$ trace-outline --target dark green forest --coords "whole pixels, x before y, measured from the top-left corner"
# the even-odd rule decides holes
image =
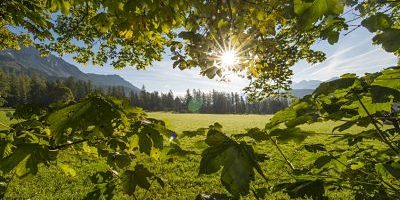
[[[272,114],[288,106],[290,100],[283,98],[272,98],[259,102],[249,102],[244,96],[234,93],[219,92],[214,90],[210,92],[203,92],[199,90],[187,90],[185,96],[175,96],[172,91],[167,93],[151,92],[146,92],[144,85],[140,92],[127,91],[124,87],[118,86],[111,86],[104,88],[96,87],[88,81],[77,80],[71,77],[70,78],[55,80],[49,80],[44,77],[34,73],[30,75],[21,73],[13,73],[0,70],[0,102],[3,106],[14,108],[19,105],[30,104],[41,107],[45,107],[62,102],[69,102],[81,100],[89,94],[94,92],[127,100],[131,106],[140,107],[148,111],[170,111],[182,113],[207,113],[230,114]]]

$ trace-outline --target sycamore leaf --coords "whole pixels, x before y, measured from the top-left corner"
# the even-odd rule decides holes
[[[107,156],[107,164],[114,168],[117,168],[122,169],[127,167],[130,166],[131,162],[132,162],[132,158],[128,154],[124,153],[123,154],[117,153],[112,153]]]
[[[84,200],[103,199],[108,200],[112,200],[114,196],[114,192],[116,187],[115,184],[111,183],[104,183],[102,184],[98,184],[96,185],[94,190],[90,192],[85,196]]]
[[[377,86],[379,86],[393,89],[398,91],[399,93],[400,91],[400,67],[390,67],[392,68],[388,68],[382,71],[382,75],[378,76],[373,82],[372,85]]]
[[[191,138],[199,135],[205,135],[207,129],[205,128],[200,128],[194,131],[183,131],[181,136],[180,134],[180,138],[189,137]]]
[[[252,128],[246,131],[248,132],[244,134],[236,134],[232,136],[236,138],[249,137],[253,139],[258,142],[268,140],[268,138],[265,132],[260,130],[259,128]]]
[[[80,131],[84,131],[91,127],[93,135],[101,136],[111,136],[115,132],[127,126],[127,118],[121,108],[112,101],[100,96],[91,96],[75,104],[56,111],[48,115],[47,121],[50,125],[50,129],[56,138],[56,142],[61,143],[65,138],[65,133],[67,129],[71,129],[73,132]],[[89,135],[84,135],[84,137],[89,137]]]
[[[144,189],[149,190],[151,186],[149,179],[154,178],[155,178],[158,183],[163,187],[164,185],[163,181],[159,178],[157,177],[141,164],[139,164],[135,166],[135,170],[126,170],[122,175],[122,189],[124,193],[129,195],[133,195],[136,189],[136,187],[139,187]]]
[[[341,109],[355,109],[357,110],[360,117],[366,117],[368,116],[367,112],[372,115],[379,112],[390,112],[392,107],[393,102],[392,101],[381,103],[373,103],[372,98],[367,96],[363,96],[361,99],[362,104],[365,106],[366,110],[364,108],[359,101],[355,101],[351,103],[353,104],[341,106]]]
[[[230,193],[236,197],[247,195],[249,191],[250,182],[254,180],[255,176],[254,171],[255,170],[266,179],[261,169],[256,160],[256,156],[252,147],[243,143],[239,144],[229,138],[222,133],[214,130],[210,130],[206,140],[206,142],[210,147],[205,150],[202,154],[202,158],[200,165],[199,174],[210,174],[218,172],[222,167],[221,178],[221,182]]]
[[[385,177],[390,176],[391,176],[397,179],[400,179],[400,166],[399,162],[394,162],[390,163],[379,163],[375,165],[375,170],[380,174]]]
[[[0,141],[0,159],[2,159],[12,154],[14,147],[15,146],[10,143],[5,141]]]
[[[340,33],[335,31],[332,31],[328,33],[327,37],[329,44],[333,45],[334,44],[338,42]]]
[[[277,129],[274,129],[270,132],[270,136],[276,136],[279,141],[287,142],[288,141],[293,141],[298,143],[303,141],[308,137],[315,134],[315,132],[305,131],[304,131],[299,128],[289,128],[283,129],[275,128]]]
[[[48,148],[44,146],[37,144],[24,144],[17,147],[12,154],[7,157],[0,159],[0,170],[6,173],[10,172],[11,170],[15,169],[15,173],[18,177],[22,177],[31,174],[36,174],[38,171],[38,165],[41,163],[46,163],[49,161],[53,160],[52,154],[56,152],[50,152]]]
[[[343,3],[342,3],[338,0],[316,0],[310,1],[298,0],[294,0],[294,12],[299,16],[300,16],[299,20],[300,24],[303,28],[307,30],[313,27],[314,23],[325,16],[332,15],[338,15],[343,11],[344,7]]]
[[[324,156],[320,156],[316,161],[315,159],[314,166],[317,168],[321,168],[323,167],[331,161],[332,161],[333,157],[329,155],[322,155]]]
[[[145,153],[150,156],[156,159],[158,159],[160,155],[160,152],[163,147],[163,137],[160,132],[160,130],[155,127],[151,125],[144,125],[140,131],[137,135],[138,137],[138,141],[139,151]]]
[[[322,180],[316,179],[318,180],[297,180],[296,182],[292,183],[285,183],[277,185],[274,189],[276,191],[284,189],[284,193],[285,192],[292,198],[299,198],[310,197],[313,199],[326,199],[324,195],[325,191],[324,187],[324,183]]]
[[[326,149],[324,145],[322,144],[307,144],[303,146],[305,147],[304,148],[308,151],[314,153],[315,153],[319,151],[326,151]]]
[[[390,28],[388,29],[386,29],[381,33],[377,35],[373,38],[373,41],[377,44],[381,44],[384,49],[388,52],[394,52],[399,50],[400,46],[400,40],[397,38],[400,38],[400,29]]]
[[[382,13],[378,13],[378,14],[370,16],[362,21],[361,24],[371,32],[375,32],[379,30],[383,30],[389,28],[392,24],[391,19],[387,15]]]

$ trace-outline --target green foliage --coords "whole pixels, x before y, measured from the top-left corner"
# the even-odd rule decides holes
[[[50,124],[50,128],[58,140],[61,140],[63,134],[68,131],[71,132],[84,131],[86,130],[91,132],[95,136],[110,136],[117,133],[117,131],[122,130],[127,126],[127,118],[125,114],[118,105],[116,105],[104,98],[99,96],[91,96],[84,100],[75,104],[50,113],[45,121]]]
[[[0,170],[5,173],[9,173],[11,170],[15,170],[15,175],[19,177],[25,176],[29,174],[36,174],[38,171],[38,166],[39,164],[48,162],[54,159],[54,153],[44,146],[37,144],[23,144],[23,146],[16,146],[16,149],[11,153],[7,152],[0,162]]]
[[[37,105],[31,104],[22,104],[18,106],[13,114],[13,118],[18,119],[28,119],[44,115],[46,113],[46,109]]]
[[[315,22],[316,22],[320,19],[325,16],[332,15],[338,15],[343,12],[344,8],[344,5],[338,0],[316,0],[312,1],[294,0],[294,13],[300,16],[300,25],[305,29],[309,29],[313,27]]]
[[[394,93],[393,96],[398,96],[395,92],[400,90],[400,84],[398,80],[399,80],[400,74],[400,67],[391,67],[393,68],[389,68],[383,71],[382,74],[375,79],[372,84],[374,86],[379,86],[387,88],[393,89],[392,93]]]
[[[256,156],[252,147],[243,143],[238,143],[231,139],[221,132],[221,127],[217,125],[218,126],[210,126],[210,130],[209,130],[205,141],[209,146],[202,154],[202,159],[200,165],[199,174],[210,174],[218,172],[222,167],[221,178],[221,182],[230,193],[236,197],[247,195],[250,189],[250,184],[255,178],[254,169],[265,179],[266,179],[259,165],[256,160]]]
[[[108,200],[113,199],[115,187],[116,187],[114,181],[113,183],[114,175],[112,172],[108,171],[104,172],[98,172],[92,175],[90,178],[93,183],[96,184],[94,190],[88,193],[84,199],[88,200],[95,199],[106,199]]]
[[[394,109],[395,103],[399,101],[398,73],[400,68],[398,66],[386,69],[379,73],[373,74],[367,74],[363,77],[358,77],[352,74],[343,75],[341,79],[321,84],[313,94],[293,103],[291,107],[276,114],[266,128],[272,133],[276,130],[280,130],[280,136],[296,127],[308,123],[317,123],[323,121],[336,121],[342,123],[333,128],[332,132],[344,132],[351,130],[354,126],[365,127],[356,132],[341,134],[337,136],[333,133],[333,137],[337,137],[335,144],[347,140],[346,147],[329,149],[324,144],[316,143],[305,144],[304,149],[315,155],[312,164],[299,168],[293,168],[293,174],[296,178],[296,183],[285,183],[277,186],[275,190],[283,190],[293,198],[307,196],[316,199],[324,199],[326,188],[341,188],[351,184],[355,198],[370,199],[378,198],[395,199],[400,191],[398,162],[397,157],[400,151],[398,136],[400,134],[398,110]],[[370,143],[380,144],[382,148],[373,148]],[[288,135],[289,138],[295,138],[295,136]],[[283,130],[281,124],[286,125]]]
[[[398,52],[398,51],[400,48],[400,44],[399,40],[396,39],[400,37],[400,29],[390,28],[392,29],[387,29],[383,32],[379,34],[376,35],[373,39],[374,43],[379,44],[381,44],[385,51],[386,50],[388,52]]]
[[[90,178],[95,185],[94,190],[87,194],[86,199],[101,198],[112,199],[118,182],[121,180],[123,191],[129,195],[133,195],[137,186],[149,190],[150,184],[146,178],[155,179],[161,186],[165,186],[162,180],[138,162],[134,170],[130,170],[131,165],[142,151],[152,158],[159,159],[160,153],[164,146],[163,142],[164,138],[169,138],[172,132],[165,127],[165,123],[159,120],[147,118],[143,111],[123,106],[123,102],[93,94],[77,103],[57,109],[53,108],[51,112],[34,117],[26,117],[27,120],[14,124],[9,129],[0,132],[0,171],[4,174],[13,174],[20,179],[30,175],[35,175],[42,164],[46,166],[55,166],[69,176],[77,176],[76,172],[71,165],[61,159],[59,153],[71,148],[81,151],[80,156],[85,155],[97,159],[104,159],[112,172],[97,173]],[[24,116],[31,116],[35,110],[26,109]],[[114,174],[123,174],[117,179]],[[183,150],[175,144],[175,149]]]
[[[135,166],[135,170],[134,171],[130,170],[126,170],[122,175],[122,184],[123,192],[129,195],[133,195],[135,191],[137,186],[138,186],[149,191],[151,184],[148,179],[150,178],[154,178],[162,187],[164,187],[164,183],[160,178],[156,176],[147,169],[142,165],[141,166],[140,164]]]
[[[315,200],[326,199],[324,196],[325,191],[323,183],[323,181],[319,180],[299,180],[293,183],[285,183],[278,185],[275,189],[285,188],[285,192],[288,193],[291,198],[299,198],[310,197]]]
[[[0,23],[1,49],[13,48],[17,49],[22,45],[36,45],[45,56],[50,52],[61,54],[73,54],[75,60],[81,63],[91,62],[96,65],[104,65],[109,62],[116,68],[131,66],[142,69],[162,59],[166,47],[172,52],[173,66],[183,70],[199,66],[202,75],[212,78],[217,77],[225,80],[228,71],[243,74],[250,79],[251,83],[245,90],[253,100],[261,99],[269,95],[278,95],[284,90],[289,90],[292,73],[291,67],[302,59],[312,64],[326,59],[324,53],[312,48],[319,39],[327,40],[331,44],[338,42],[340,34],[351,26],[358,27],[363,26],[375,34],[373,41],[389,52],[399,53],[398,7],[396,1],[312,0],[265,0],[243,1],[238,0],[222,1],[204,1],[188,0],[184,1],[174,0],[166,2],[162,0],[128,1],[114,1],[110,0],[100,1],[35,0],[27,2],[20,0],[8,0],[2,4],[0,11],[3,20]],[[215,64],[215,53],[221,51],[220,47],[228,43],[239,52],[245,51],[239,55],[245,59],[235,66],[224,68]],[[352,11],[359,13],[359,17],[355,18],[347,14]]]
[[[368,18],[364,20],[363,20],[361,24],[365,27],[371,32],[375,32],[379,30],[384,30],[388,28],[392,25],[392,22],[389,16],[385,14],[381,13],[377,13],[376,15],[373,15]]]
[[[308,151],[314,153],[315,153],[319,151],[326,151],[326,149],[323,144],[307,144],[303,146],[305,147],[304,148]]]

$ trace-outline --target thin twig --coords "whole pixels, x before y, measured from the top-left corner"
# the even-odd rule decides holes
[[[360,27],[362,26],[360,25],[356,25],[355,27],[343,35],[346,36],[353,32]]]
[[[385,185],[386,185],[392,189],[392,190],[398,194],[400,194],[400,192],[394,187],[389,183],[384,180],[380,177],[375,176],[375,175],[365,171],[361,169],[356,169],[356,170],[361,172],[366,175],[370,176],[375,177],[376,180],[380,181]],[[352,168],[342,162],[334,156],[328,151],[327,151],[330,156],[340,164],[347,168],[347,169],[351,169]]]
[[[148,198],[145,198],[149,190],[150,190],[153,183],[155,179],[151,180],[149,189],[147,190],[146,190],[141,199],[144,200]]]
[[[53,150],[56,150],[64,148],[70,146],[77,144],[78,144],[88,141],[87,139],[82,139],[84,140],[81,140],[74,142],[64,144],[50,148]]]
[[[378,134],[381,138],[391,149],[397,153],[399,153],[399,151],[392,145],[390,141],[388,141],[384,134],[377,124],[375,120],[368,110],[367,109],[363,102],[361,100],[359,96],[356,92],[353,91],[354,96],[355,95],[359,102],[361,106],[368,116],[370,118],[371,122],[374,126],[377,131]]]
[[[291,162],[289,161],[280,148],[275,140],[272,139],[268,133],[267,135],[270,140],[278,150],[288,165],[294,172],[295,168]]]
[[[251,190],[256,199],[257,200],[259,200],[260,199],[257,194],[256,191],[255,191],[253,186],[250,186],[253,188]]]
[[[5,195],[9,187],[9,186],[13,179],[16,173],[16,171],[15,169],[9,181],[8,182],[4,191],[4,198],[5,196]]]

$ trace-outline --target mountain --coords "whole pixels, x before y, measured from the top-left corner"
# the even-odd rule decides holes
[[[135,91],[135,92],[140,91],[140,89],[134,86],[129,82],[124,79],[118,75],[102,75],[90,73],[86,73],[93,84],[101,87],[114,86],[122,86],[126,88],[129,88]]]
[[[302,98],[307,95],[309,95],[313,93],[315,89],[292,89],[292,95],[298,98]]]
[[[96,86],[101,88],[105,88],[111,86],[120,86],[124,87],[128,91],[132,91],[137,92],[141,90],[136,87],[121,77],[117,75],[108,75],[92,74],[90,73],[86,74],[79,70],[79,68],[67,62],[61,58],[52,55],[43,58],[40,54],[35,48],[31,47],[26,47],[18,51],[14,50],[5,50],[0,52],[0,68],[5,70],[29,74],[38,73],[50,79],[61,79],[65,78],[72,77],[76,79],[86,81],[90,81]]]
[[[299,82],[296,83],[296,82],[291,85],[292,90],[292,94],[296,97],[301,98],[307,95],[309,95],[313,93],[313,92],[321,83],[326,82],[333,81],[339,79],[338,77],[333,77],[330,79],[325,81],[315,80],[303,80]]]
[[[295,83],[294,82],[291,86],[292,89],[316,89],[322,81],[316,80],[302,80],[302,81]]]

